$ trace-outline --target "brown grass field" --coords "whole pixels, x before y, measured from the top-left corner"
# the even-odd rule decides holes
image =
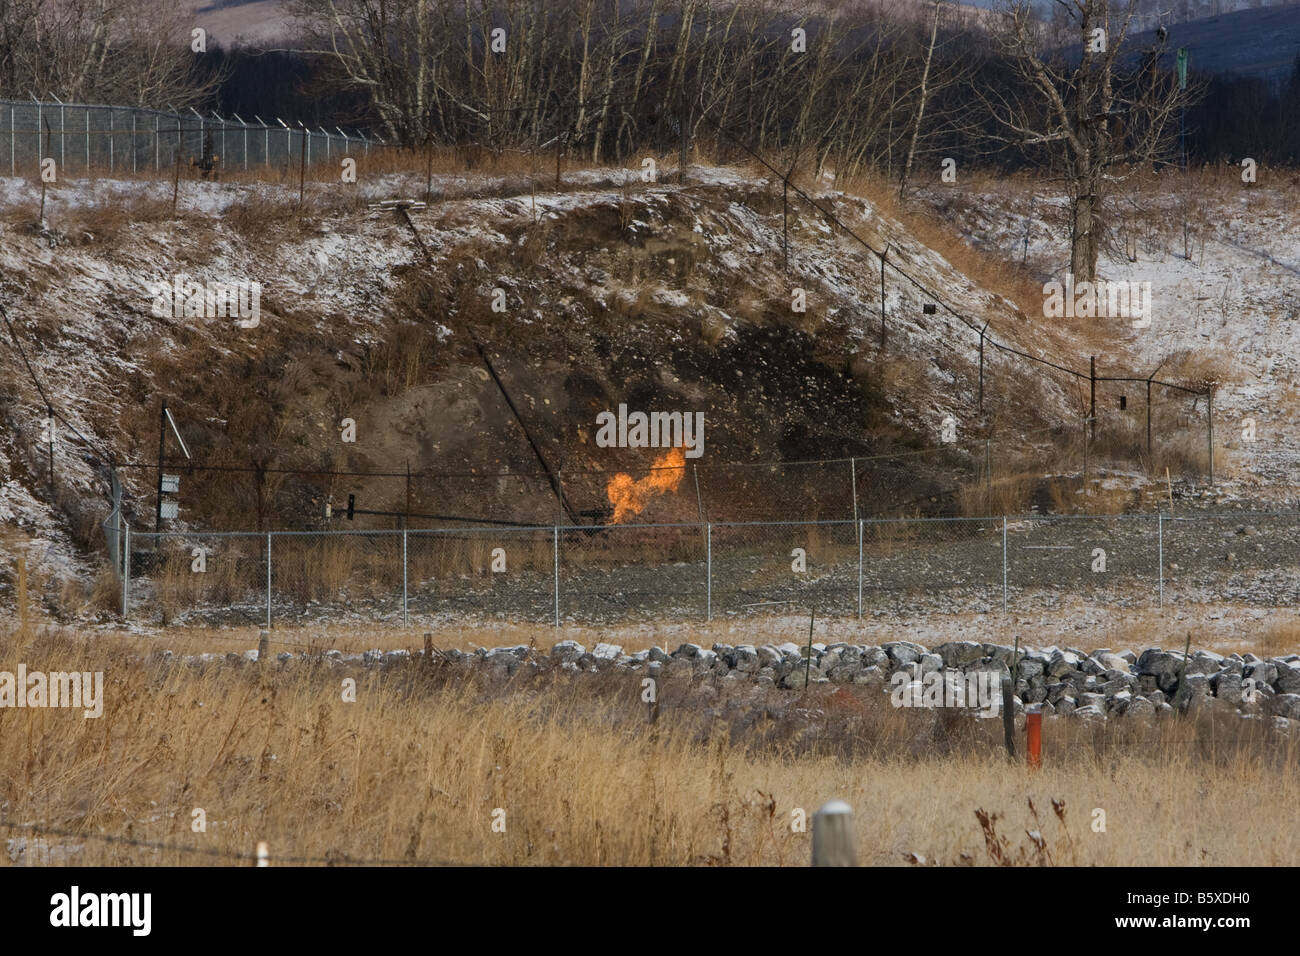
[[[793,824],[835,797],[854,806],[859,863],[872,865],[1166,865],[1295,865],[1300,862],[1300,833],[1291,825],[1300,791],[1300,741],[1277,736],[1262,722],[1221,714],[1089,725],[1058,719],[1045,721],[1043,769],[1010,763],[1001,749],[1001,722],[948,711],[895,710],[879,690],[821,685],[805,695],[741,685],[721,692],[686,678],[663,681],[659,723],[647,724],[639,679],[627,674],[520,673],[508,681],[457,665],[410,664],[376,671],[310,657],[289,663],[183,665],[106,635],[6,625],[0,633],[0,670],[103,670],[106,701],[98,720],[69,709],[0,709],[0,816],[15,839],[77,864],[245,864],[260,840],[277,861],[570,865],[808,865],[811,836]],[[356,702],[343,701],[343,681],[356,679]],[[192,829],[195,808],[206,814],[206,833]],[[1105,832],[1094,831],[1097,809],[1105,812]]]

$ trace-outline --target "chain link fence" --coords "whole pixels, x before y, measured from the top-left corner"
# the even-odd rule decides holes
[[[478,619],[544,624],[701,620],[808,609],[827,617],[913,617],[928,614],[1067,609],[1083,606],[1138,608],[1180,604],[1234,603],[1261,607],[1300,606],[1300,513],[1182,515],[1046,516],[763,522],[724,522],[308,532],[134,533],[119,516],[104,523],[126,619],[151,623],[258,624],[356,620],[402,627]]]
[[[0,169],[7,165],[10,175],[38,174],[42,160],[52,157],[61,173],[90,175],[97,171],[120,174],[170,169],[179,154],[182,162],[193,162],[209,169],[245,171],[257,167],[279,167],[359,155],[389,146],[382,139],[340,129],[292,127],[280,120],[247,122],[240,117],[116,106],[43,101],[33,97],[27,100],[0,99]]]

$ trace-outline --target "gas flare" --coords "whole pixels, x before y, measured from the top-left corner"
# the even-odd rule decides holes
[[[640,514],[651,500],[659,495],[677,490],[685,475],[685,456],[682,448],[673,447],[656,460],[649,475],[638,480],[625,473],[616,474],[607,484],[607,496],[614,510],[611,521],[615,524]]]

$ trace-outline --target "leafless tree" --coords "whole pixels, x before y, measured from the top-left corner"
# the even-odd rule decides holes
[[[0,0],[0,87],[14,95],[53,93],[66,101],[94,101],[157,107],[173,105],[180,109],[205,99],[220,80],[219,71],[201,71],[189,43],[190,19],[167,0]]]
[[[1174,148],[1180,112],[1191,99],[1193,90],[1181,90],[1175,76],[1160,63],[1164,41],[1134,57],[1127,39],[1137,0],[1056,0],[1057,24],[1044,24],[1027,0],[1004,0],[992,24],[1009,75],[1010,83],[978,91],[999,126],[995,138],[1044,156],[1063,173],[1070,195],[1071,271],[1079,281],[1095,279],[1099,254],[1105,241],[1108,200],[1117,186],[1142,166],[1157,160]]]

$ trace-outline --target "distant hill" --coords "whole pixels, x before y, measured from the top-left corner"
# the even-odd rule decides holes
[[[193,0],[189,5],[195,17],[195,25],[203,28],[211,40],[226,46],[234,45],[238,41],[248,44],[264,44],[288,39],[295,31],[282,0],[255,0],[251,2],[219,3],[212,0]]]
[[[1170,27],[1167,43],[1171,51],[1183,46],[1189,48],[1189,63],[1192,71],[1280,79],[1288,75],[1300,51],[1300,3],[1283,6],[1241,11],[1187,22]],[[1155,40],[1154,30],[1134,35],[1128,42],[1134,51],[1151,45]]]

